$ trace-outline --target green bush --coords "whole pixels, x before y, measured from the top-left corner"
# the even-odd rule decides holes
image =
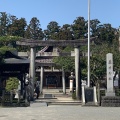
[[[115,89],[115,92],[116,96],[120,96],[120,89]]]
[[[6,90],[9,91],[13,90],[18,88],[19,81],[20,80],[15,77],[11,77],[7,80],[6,81]]]
[[[100,96],[105,96],[105,90],[100,90]]]
[[[72,99],[76,99],[76,92],[75,90],[72,94]]]

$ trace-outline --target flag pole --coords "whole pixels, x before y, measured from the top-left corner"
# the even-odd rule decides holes
[[[88,71],[87,84],[89,88],[90,86],[90,0],[88,0]]]

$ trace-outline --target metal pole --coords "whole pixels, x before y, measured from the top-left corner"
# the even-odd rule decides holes
[[[88,74],[87,81],[88,83],[87,84],[89,88],[90,86],[90,0],[88,0]]]
[[[120,51],[120,25],[119,27],[119,53]]]

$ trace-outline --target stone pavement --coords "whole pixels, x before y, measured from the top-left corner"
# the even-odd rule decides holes
[[[55,105],[49,106],[47,107],[46,105],[37,105],[38,103],[35,103],[37,106],[25,107],[7,108],[0,108],[0,120],[119,120],[120,116],[119,111],[120,111],[120,107],[82,107],[78,105],[79,106],[73,106]]]
[[[36,100],[36,102],[46,102],[48,106],[49,105],[81,105],[81,101],[79,100],[74,100],[72,99],[72,95],[73,94],[69,93],[69,89],[66,89],[66,94],[64,94],[61,92],[59,92],[59,89],[43,89],[43,95],[40,95],[39,99]],[[44,96],[47,96],[48,94],[48,96],[48,98]],[[49,96],[53,96],[51,97],[49,97]]]
[[[4,108],[0,107],[0,120],[119,120],[120,116],[119,111],[120,111],[120,107],[83,107],[79,104],[73,105],[67,104],[69,105],[52,105],[54,104],[47,105],[45,101],[45,100],[52,101],[52,99],[40,99],[33,102],[31,102],[30,107],[18,107]],[[59,101],[70,102],[68,101],[74,102],[69,94],[65,95],[65,96],[58,92],[59,91],[53,90],[44,90],[44,94],[51,94],[56,96],[57,98],[58,99],[53,99],[53,101],[55,100]]]

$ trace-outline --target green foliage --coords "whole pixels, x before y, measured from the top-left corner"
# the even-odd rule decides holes
[[[115,30],[116,29],[112,28],[111,24],[102,24],[104,25],[99,25],[99,28],[97,29],[98,31],[98,36],[100,40],[109,42],[109,43],[113,42],[113,41],[115,37]]]
[[[19,81],[20,80],[15,77],[11,77],[7,80],[6,81],[6,90],[9,91],[13,90],[18,88]]]
[[[16,45],[16,41],[18,41],[22,38],[21,37],[15,36],[1,36],[0,39],[0,47],[5,46],[11,46],[9,45],[14,46]]]
[[[0,48],[0,53],[4,55],[5,52],[8,51],[13,51],[17,49],[7,46],[4,46]]]
[[[76,100],[76,92],[75,90],[72,94],[72,99]]]
[[[0,12],[0,36],[2,36],[6,35],[7,31],[7,27],[5,27],[9,24],[10,20],[8,16],[9,15],[5,13],[7,12]]]
[[[48,29],[44,30],[45,39],[47,40],[48,39],[53,39],[58,40],[59,39],[59,35],[58,35],[60,28],[61,27],[57,25],[59,24],[55,21],[51,21],[47,26],[47,28]]]
[[[59,31],[58,35],[58,39],[61,40],[73,40],[74,39],[73,35],[73,31],[71,31],[71,25],[67,24],[66,24],[64,25],[63,25]]]
[[[44,37],[44,35],[41,28],[40,27],[40,21],[35,17],[33,17],[30,22],[30,23],[27,27],[25,34],[26,39],[27,38],[36,40],[37,39],[38,40],[42,40]]]
[[[25,18],[22,18],[18,19],[12,16],[11,15],[12,23],[13,24],[9,24],[8,27],[8,35],[17,36],[24,37],[26,25],[27,25]]]
[[[120,96],[120,89],[115,89],[115,92],[116,96]]]
[[[105,96],[106,91],[104,90],[100,90],[100,96]]]
[[[86,38],[85,37],[87,36],[85,36],[87,32],[87,23],[86,25],[87,21],[85,21],[84,17],[77,17],[76,21],[75,19],[72,26],[72,27],[74,39]]]
[[[3,61],[3,55],[4,55],[6,51],[12,51],[16,50],[15,45],[16,47],[16,41],[20,40],[21,38],[22,37],[14,36],[1,36],[0,39],[0,65]]]
[[[90,25],[91,31],[93,37],[98,36],[99,33],[98,30],[100,23],[101,22],[97,19],[94,19],[90,21]]]
[[[53,60],[56,64],[58,67],[58,68],[62,68],[63,67],[65,71],[69,71],[69,72],[74,70],[74,58],[70,56],[58,56],[60,57],[55,57]],[[73,48],[67,47],[61,52],[65,53],[63,52],[70,52],[72,49]]]
[[[4,63],[4,61],[3,57],[6,51],[13,51],[17,49],[13,48],[12,48],[8,46],[4,46],[0,48],[0,64]]]

